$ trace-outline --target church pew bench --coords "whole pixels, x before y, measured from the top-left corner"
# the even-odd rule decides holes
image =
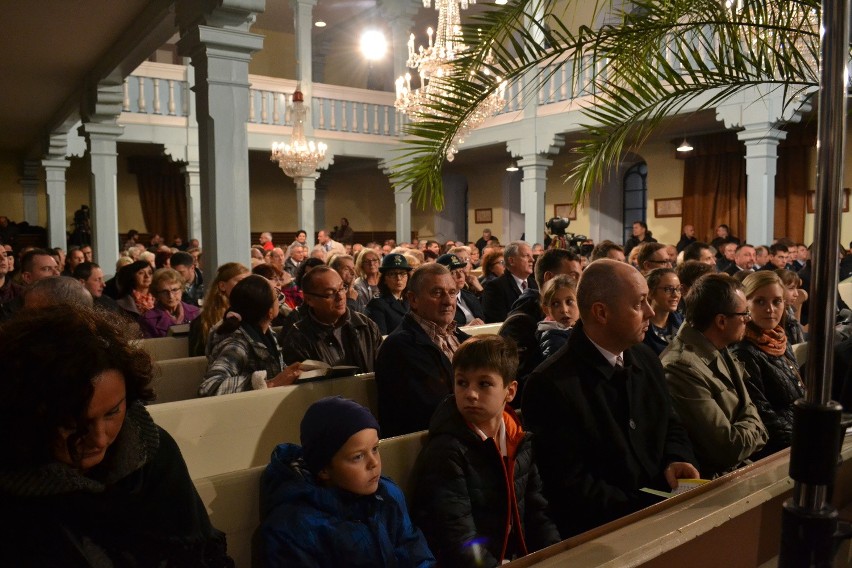
[[[169,336],[171,337],[149,338],[138,340],[138,345],[147,352],[149,353],[154,361],[158,361],[182,358],[187,358],[189,355],[189,345],[188,336]]]
[[[692,568],[752,568],[777,565],[777,556],[780,548],[782,503],[792,496],[793,482],[789,475],[789,450],[784,450],[691,491],[584,533],[508,564],[512,568],[570,566],[574,568],[620,567],[669,568],[673,566],[688,566]],[[840,511],[852,504],[852,437],[847,437],[844,441],[833,494],[833,503]],[[841,552],[848,559],[849,549],[847,545]],[[835,566],[850,565],[842,560]]]
[[[310,404],[326,396],[340,395],[353,400],[376,412],[376,393],[373,373],[355,376],[303,383],[284,387],[151,405],[148,409],[154,420],[174,437],[187,463],[191,477],[197,479],[266,464],[274,447],[281,442],[299,442],[299,423]]]
[[[193,399],[197,398],[198,389],[204,377],[207,367],[207,359],[203,356],[188,357],[158,361],[154,363],[155,377],[153,383],[156,398],[154,404],[159,404]]]

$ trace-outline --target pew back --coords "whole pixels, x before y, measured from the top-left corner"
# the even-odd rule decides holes
[[[174,437],[187,463],[191,477],[197,479],[266,464],[273,449],[279,442],[299,442],[299,426],[303,415],[310,404],[326,396],[339,395],[353,400],[376,412],[376,397],[375,384],[372,373],[357,376],[311,382],[285,387],[151,405],[148,409],[154,420]]]
[[[198,388],[205,374],[207,367],[207,359],[203,356],[189,357],[167,360],[160,360],[154,364],[155,370],[154,388],[156,396],[155,404],[189,400],[197,397]]]
[[[189,357],[189,347],[188,336],[175,336],[173,337],[151,338],[139,340],[138,345],[147,352],[149,353],[154,361],[159,361]]]
[[[195,480],[195,485],[210,515],[211,521],[216,528],[225,532],[228,539],[228,550],[238,567],[246,567],[259,564],[253,560],[257,555],[256,546],[258,529],[261,522],[260,503],[260,481],[266,465]],[[411,486],[411,472],[418,454],[426,438],[427,432],[420,432],[382,440],[380,446],[383,474],[394,480],[402,489],[408,499]]]

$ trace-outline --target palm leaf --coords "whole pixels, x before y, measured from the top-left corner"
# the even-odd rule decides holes
[[[821,6],[816,0],[745,0],[731,10],[719,0],[639,0],[632,3],[631,13],[617,12],[615,24],[572,31],[554,12],[556,2],[549,0],[513,0],[505,7],[481,13],[462,27],[461,39],[473,47],[458,60],[458,73],[446,79],[447,95],[436,100],[419,121],[408,124],[406,146],[392,166],[395,187],[412,187],[417,206],[440,209],[443,204],[441,173],[448,148],[464,121],[496,88],[496,83],[481,80],[484,68],[491,75],[522,85],[526,101],[559,67],[552,63],[565,60],[574,78],[589,77],[588,83],[570,85],[574,94],[593,93],[595,98],[585,108],[577,160],[568,178],[574,183],[574,201],[579,202],[603,181],[625,150],[639,147],[662,121],[691,104],[710,109],[731,96],[758,85],[781,92],[786,105],[800,104],[817,84],[818,29],[814,25]],[[596,4],[596,11],[608,9],[608,2]]]

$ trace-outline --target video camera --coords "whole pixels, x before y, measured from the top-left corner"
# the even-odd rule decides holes
[[[569,218],[561,217],[554,217],[546,221],[546,227],[552,238],[552,240],[549,248],[563,248],[577,254],[584,254],[582,243],[588,239],[588,236],[577,234],[567,232],[570,222]],[[589,256],[586,252],[585,256]]]

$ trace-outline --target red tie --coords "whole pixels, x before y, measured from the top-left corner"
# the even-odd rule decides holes
[[[527,288],[527,282],[525,281],[524,280],[521,284],[521,288],[522,292],[526,290]]]

